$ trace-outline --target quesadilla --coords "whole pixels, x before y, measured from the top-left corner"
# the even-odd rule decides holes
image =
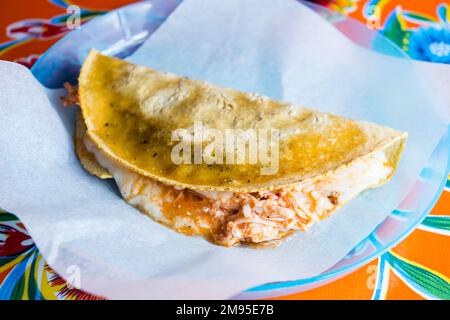
[[[372,123],[352,120],[278,101],[253,93],[247,93],[132,64],[122,60],[102,55],[93,49],[82,66],[76,95],[81,111],[77,118],[75,138],[75,151],[86,170],[102,179],[114,178],[125,201],[157,221],[179,232],[190,235],[201,235],[218,245],[231,246],[242,244],[269,243],[283,238],[294,231],[305,230],[312,223],[326,218],[364,190],[383,185],[393,176],[407,139],[407,133]],[[186,155],[186,146],[202,153]],[[196,130],[200,122],[201,139],[196,139]],[[251,145],[252,138],[257,138],[258,145]],[[175,160],[173,156],[183,154]]]

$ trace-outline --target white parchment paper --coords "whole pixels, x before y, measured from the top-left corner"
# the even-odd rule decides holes
[[[150,220],[122,200],[113,182],[99,180],[83,170],[74,154],[72,136],[74,123],[73,110],[62,109],[57,98],[62,93],[44,89],[24,67],[0,61],[0,207],[19,216],[50,265],[63,277],[71,278],[74,265],[80,272],[81,289],[110,298],[203,298],[208,299],[227,298],[247,288],[269,282],[298,279],[313,276],[331,267],[368,234],[396,207],[409,189],[446,128],[444,110],[448,105],[448,93],[429,95],[430,90],[444,90],[450,74],[438,69],[438,86],[419,82],[412,62],[379,55],[356,46],[307,8],[291,0],[185,0],[168,19],[131,58],[133,62],[243,90],[262,93],[272,97],[347,116],[377,122],[410,132],[410,138],[402,162],[393,180],[384,187],[366,192],[329,219],[314,226],[307,232],[298,234],[275,250],[231,249],[215,246],[201,239],[180,235]]]

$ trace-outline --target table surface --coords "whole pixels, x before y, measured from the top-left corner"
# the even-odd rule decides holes
[[[436,205],[425,220],[402,242],[378,258],[343,278],[318,288],[277,298],[288,299],[431,299],[435,298],[450,299],[450,175],[445,189]],[[378,28],[388,37],[413,58],[426,61],[450,64],[450,5],[443,0],[417,0],[413,1],[399,0],[316,0],[315,2],[353,17],[365,23],[367,22],[367,13],[376,10],[380,17]],[[2,3],[2,14],[0,20],[0,59],[14,61],[29,67],[53,44],[69,31],[66,26],[67,8],[71,5],[77,5],[82,9],[81,16],[83,22],[116,8],[136,1],[126,0],[37,0],[31,1],[18,0]],[[45,260],[28,234],[25,227],[13,214],[0,211],[0,299],[103,299],[71,287],[46,264]]]

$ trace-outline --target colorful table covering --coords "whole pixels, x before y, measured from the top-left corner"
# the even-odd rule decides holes
[[[435,207],[421,224],[402,242],[378,258],[341,279],[315,289],[277,298],[291,299],[450,299],[450,175],[445,189]],[[402,0],[318,0],[314,2],[353,17],[378,29],[414,59],[450,64],[450,5],[443,0],[420,0],[410,1]],[[18,0],[1,3],[3,15],[0,19],[0,59],[14,61],[29,67],[53,44],[69,31],[73,12],[79,7],[82,23],[96,16],[135,1],[127,0],[39,0],[31,1]],[[49,267],[20,220],[11,213],[0,211],[0,299],[103,299],[72,287]]]

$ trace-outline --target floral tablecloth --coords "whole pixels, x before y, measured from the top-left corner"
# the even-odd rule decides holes
[[[402,242],[375,260],[341,279],[312,290],[281,297],[287,299],[450,299],[450,175],[445,189],[436,205],[427,218]],[[380,18],[373,25],[414,59],[450,64],[450,5],[443,0],[416,0],[412,1],[390,0],[318,0],[312,1],[351,16],[365,23],[376,13]],[[82,22],[134,1],[128,0],[35,0],[31,1],[17,0],[0,3],[2,14],[0,20],[0,59],[14,61],[29,67],[53,44],[69,31],[67,21],[71,16],[70,5],[79,6]],[[22,223],[11,213],[0,211],[0,299],[103,299],[71,287],[48,266]]]

